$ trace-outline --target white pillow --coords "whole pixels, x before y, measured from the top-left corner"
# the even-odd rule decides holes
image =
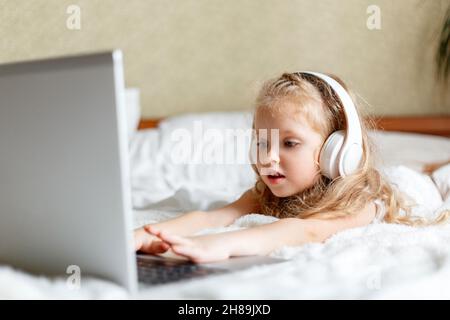
[[[161,121],[157,129],[144,130],[138,131],[132,139],[130,144],[131,168],[131,175],[133,191],[133,204],[135,209],[147,207],[151,204],[162,200],[174,194],[180,189],[189,190],[208,190],[213,193],[234,195],[252,187],[257,179],[249,163],[244,164],[202,163],[177,163],[178,157],[174,156],[175,149],[185,145],[173,139],[172,133],[180,130],[191,137],[192,148],[207,150],[221,149],[225,158],[233,152],[231,148],[223,146],[236,146],[237,142],[232,135],[226,135],[226,129],[251,129],[252,117],[251,112],[213,112],[209,113],[194,113],[171,117]],[[213,141],[202,135],[207,129],[215,129],[222,134],[223,139]],[[241,143],[242,147],[241,154],[248,161],[248,151],[249,145]],[[200,133],[200,137],[194,137],[195,133]],[[195,156],[194,160],[200,160],[201,157]]]
[[[412,209],[412,214],[416,216],[423,217],[429,219],[434,219],[436,210],[442,206],[443,202],[439,191],[429,176],[416,171],[401,165],[399,166],[394,166],[381,168],[380,170],[393,185],[398,186],[396,187],[414,202],[408,201],[408,203],[416,205]]]
[[[172,117],[162,121],[159,126],[161,137],[161,152],[165,160],[163,165],[167,180],[176,189],[185,186],[192,186],[218,190],[232,190],[246,186],[250,187],[255,182],[255,175],[248,162],[249,140],[239,142],[231,133],[235,133],[239,130],[251,130],[252,116],[251,112],[211,112],[209,113],[192,113],[180,116]],[[227,164],[227,159],[235,160],[235,147],[240,147],[241,163],[231,162]],[[180,163],[181,155],[184,151],[187,155],[184,161]],[[207,132],[217,134],[220,139],[213,139],[214,134],[208,136]],[[208,155],[211,163],[204,163]],[[185,133],[189,138],[183,139]],[[218,164],[213,160],[219,160]]]
[[[133,204],[134,208],[144,208],[149,204],[163,199],[172,195],[174,191],[170,184],[166,181],[163,169],[164,158],[160,150],[160,134],[159,130],[151,129],[138,131],[131,138],[129,146],[130,162],[130,169]]]
[[[442,197],[444,201],[448,199],[450,199],[450,164],[448,164],[434,171],[431,176]]]

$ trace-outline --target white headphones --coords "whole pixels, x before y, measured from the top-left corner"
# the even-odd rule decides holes
[[[339,176],[343,177],[354,172],[359,168],[363,155],[361,127],[356,109],[352,100],[345,88],[332,78],[326,75],[315,72],[303,71],[298,73],[313,75],[323,80],[330,85],[339,98],[343,106],[347,127],[347,131],[339,130],[332,133],[327,139],[323,145],[320,152],[319,159],[321,173],[327,177],[333,179]]]

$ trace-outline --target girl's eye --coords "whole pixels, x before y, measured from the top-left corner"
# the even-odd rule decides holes
[[[299,144],[299,143],[292,141],[285,141],[284,145],[287,147],[294,147]]]

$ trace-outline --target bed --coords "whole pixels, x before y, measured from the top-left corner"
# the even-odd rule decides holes
[[[273,256],[289,259],[286,263],[267,266],[256,266],[240,272],[153,287],[145,287],[132,297],[114,283],[90,277],[83,277],[80,289],[72,290],[67,286],[65,277],[53,278],[31,275],[4,265],[0,266],[0,298],[12,298],[107,299],[111,298],[166,299],[345,299],[450,298],[450,225],[417,228],[381,223],[344,231],[333,236],[323,243],[308,244],[300,247],[284,247],[272,253]],[[201,125],[203,130],[247,129],[251,125],[251,114],[247,112],[215,112],[211,113],[194,113],[160,119],[142,121],[139,128],[130,139],[130,153],[134,227],[170,218],[191,210],[206,210],[221,206],[236,199],[245,190],[253,185],[255,177],[248,164],[175,164],[169,161],[170,148],[173,144],[171,133],[180,128],[194,134],[196,126]],[[416,202],[414,213],[431,219],[450,206],[450,165],[444,165],[430,174],[422,173],[423,166],[430,163],[444,163],[450,159],[450,118],[446,117],[422,118],[378,118],[378,129],[370,132],[379,155],[376,161],[378,167],[387,177]],[[259,215],[255,212],[239,219],[232,225],[224,228],[201,231],[205,233],[240,229],[272,222],[276,218]],[[218,146],[232,142],[228,136]],[[198,139],[196,145],[208,142]]]

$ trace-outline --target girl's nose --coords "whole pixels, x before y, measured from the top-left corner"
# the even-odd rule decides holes
[[[273,147],[268,150],[260,150],[259,157],[260,155],[260,161],[262,165],[271,165],[274,163],[279,163],[280,161],[279,150],[276,150],[278,149]]]

